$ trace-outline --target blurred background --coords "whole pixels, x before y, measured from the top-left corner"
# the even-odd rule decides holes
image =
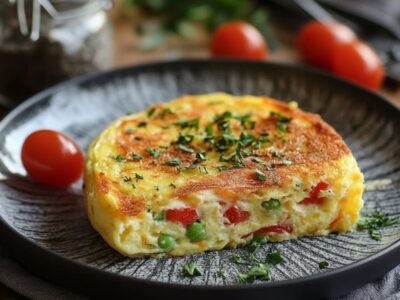
[[[400,0],[394,0],[188,0],[182,1],[170,0],[0,0],[0,111],[2,116],[18,104],[49,86],[76,76],[101,70],[156,61],[186,58],[204,58],[223,57],[302,64],[310,66],[354,82],[381,94],[400,107]],[[19,299],[19,295],[0,285],[0,299]]]
[[[188,0],[182,1],[164,0],[2,0],[0,6],[0,105],[5,112],[27,98],[49,86],[75,76],[100,70],[154,61],[187,58],[233,57],[309,64],[348,79],[385,94],[389,98],[399,103],[400,69],[400,2],[396,0],[257,0]],[[342,39],[346,40],[346,32],[332,25],[337,23],[344,25],[354,36],[349,40],[362,40],[364,44],[342,50],[339,56],[344,66],[326,66],[327,46]],[[260,43],[242,24],[226,28],[219,33],[219,29],[225,25],[239,20],[255,28],[262,37],[266,45],[263,53],[252,57],[245,53],[252,47],[257,51]],[[325,28],[311,28],[307,31],[304,26],[315,20],[329,23]],[[377,70],[367,70],[373,64]],[[359,59],[349,67],[349,62]]]

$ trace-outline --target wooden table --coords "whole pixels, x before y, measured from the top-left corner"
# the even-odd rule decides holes
[[[195,39],[191,40],[184,40],[179,38],[173,37],[168,38],[167,42],[155,51],[149,52],[138,51],[138,37],[133,30],[136,18],[122,18],[113,12],[112,17],[114,25],[115,63],[116,67],[138,64],[155,61],[183,58],[205,58],[209,57],[208,49],[208,35],[200,30]],[[281,46],[275,51],[270,53],[269,61],[278,61],[298,63],[300,60],[293,46],[293,37],[286,32],[275,30]],[[378,92],[384,96],[400,108],[400,89],[394,90],[383,89]],[[25,298],[7,288],[0,283],[0,299],[5,299],[12,300]]]
[[[122,18],[113,14],[115,33],[115,66],[123,66],[139,64],[155,61],[183,58],[206,58],[210,57],[208,49],[209,36],[201,30],[194,40],[186,40],[175,37],[171,37],[160,47],[156,50],[151,52],[138,51],[138,37],[133,30],[135,23],[135,17],[129,18]],[[279,47],[276,51],[271,51],[268,60],[278,62],[286,62],[301,63],[300,59],[294,47],[294,39],[292,35],[284,31],[274,29],[279,41]],[[390,89],[384,88],[378,91],[378,92],[400,108],[400,87],[396,89]]]

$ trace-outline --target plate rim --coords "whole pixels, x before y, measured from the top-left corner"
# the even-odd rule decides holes
[[[6,242],[5,236],[11,237],[15,241],[28,247],[32,247],[42,255],[50,255],[60,264],[65,266],[69,265],[78,271],[82,271],[103,276],[110,276],[114,279],[163,288],[169,288],[194,291],[200,290],[219,291],[257,290],[261,289],[285,287],[290,288],[312,283],[313,285],[334,279],[341,275],[362,275],[364,279],[360,280],[358,286],[385,273],[400,263],[400,239],[376,253],[355,262],[341,267],[302,277],[277,281],[272,281],[253,284],[203,285],[193,285],[165,282],[133,277],[105,270],[65,257],[42,246],[27,238],[12,227],[4,218],[0,216],[0,238]],[[377,93],[323,71],[300,64],[261,61],[253,61],[229,59],[180,59],[168,61],[159,61],[134,65],[96,72],[73,78],[48,88],[29,98],[15,108],[0,121],[0,133],[17,116],[30,107],[65,88],[76,86],[95,80],[113,78],[114,76],[132,72],[136,73],[148,69],[154,69],[158,67],[169,68],[188,65],[192,66],[217,65],[238,67],[242,66],[271,67],[278,67],[318,76],[337,83],[344,87],[372,95],[394,113],[400,114],[400,109],[384,97]],[[375,267],[380,271],[366,277],[362,272],[364,268],[370,269]],[[1,244],[10,251],[15,247],[6,243]],[[397,262],[387,263],[392,259]]]

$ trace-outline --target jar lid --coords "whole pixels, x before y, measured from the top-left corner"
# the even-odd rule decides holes
[[[111,6],[112,0],[33,0],[29,2],[29,5],[26,5],[25,0],[9,0],[10,5],[15,5],[17,12],[17,16],[21,34],[28,36],[34,41],[40,38],[41,17],[43,13],[45,13],[56,21],[64,21],[85,16],[100,10],[110,8]],[[31,23],[29,27],[28,23]]]

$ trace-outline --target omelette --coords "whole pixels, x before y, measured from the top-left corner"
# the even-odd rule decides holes
[[[276,242],[305,236],[326,235],[331,232],[345,232],[353,230],[362,206],[363,176],[352,153],[337,132],[317,115],[301,111],[295,102],[287,104],[267,97],[239,96],[217,93],[216,94],[183,96],[170,102],[153,105],[143,112],[127,115],[115,121],[92,142],[86,161],[84,183],[84,196],[87,215],[92,225],[109,245],[121,253],[130,257],[165,255],[177,256],[244,245],[256,237],[263,236],[269,241]]]

